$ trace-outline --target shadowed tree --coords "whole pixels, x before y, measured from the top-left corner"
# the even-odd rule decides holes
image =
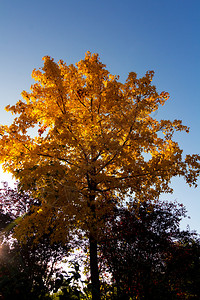
[[[182,217],[184,217],[186,212],[184,207],[178,207],[173,203],[166,203],[158,202],[153,204],[149,201],[139,203],[135,201],[131,211],[126,208],[115,208],[113,213],[109,213],[106,217],[106,225],[102,233],[100,248],[102,266],[102,270],[107,271],[112,275],[112,279],[113,287],[117,287],[114,299],[128,299],[136,297],[139,299],[153,299],[151,292],[153,282],[157,280],[158,275],[166,270],[165,261],[172,251],[174,243],[174,239],[178,240],[181,236],[181,232],[179,228],[179,223]]]
[[[4,169],[12,173],[20,181],[22,188],[30,190],[44,202],[43,216],[47,216],[44,211],[48,205],[57,210],[58,214],[62,214],[65,225],[55,232],[59,237],[68,235],[68,227],[72,226],[87,233],[90,246],[90,265],[93,300],[100,300],[100,293],[97,248],[99,228],[104,224],[102,216],[109,208],[111,202],[103,200],[114,198],[122,204],[129,193],[141,201],[157,199],[162,192],[171,192],[170,183],[171,178],[175,176],[183,176],[189,185],[195,185],[200,167],[198,155],[189,155],[182,159],[182,151],[173,139],[174,131],[188,131],[187,127],[182,125],[181,121],[157,120],[153,117],[154,113],[169,97],[166,92],[158,93],[152,82],[154,72],[149,70],[143,78],[137,78],[137,74],[131,71],[125,83],[121,83],[118,76],[112,76],[100,61],[99,56],[88,52],[83,60],[74,65],[67,65],[62,61],[56,63],[48,56],[44,57],[44,65],[42,69],[34,70],[32,75],[36,82],[31,87],[31,92],[22,91],[23,100],[18,101],[16,105],[5,108],[17,116],[10,126],[0,126],[1,142],[0,140],[1,161]]]
[[[52,235],[56,225],[57,217],[52,208],[48,215],[48,220],[45,225],[43,223],[43,230],[38,234],[37,222],[40,222],[40,211],[40,201],[30,197],[29,193],[20,192],[17,187],[13,189],[8,187],[7,183],[4,183],[4,187],[1,189],[0,198],[0,222],[1,236],[2,240],[0,244],[0,291],[5,300],[14,299],[50,299],[44,295],[53,291],[53,281],[52,276],[62,268],[56,265],[61,262],[64,256],[67,257],[74,241],[67,242],[64,246],[59,242],[52,241]],[[15,239],[13,239],[13,230],[19,224],[19,220],[24,217],[28,217],[30,222],[32,215],[34,215],[33,221],[29,226],[26,232],[23,232],[26,243],[20,243]]]

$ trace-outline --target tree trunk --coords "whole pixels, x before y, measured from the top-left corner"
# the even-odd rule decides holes
[[[99,276],[98,265],[97,246],[97,240],[90,234],[89,240],[90,248],[90,270],[91,274],[92,292],[92,300],[100,300],[100,285]]]
[[[97,230],[96,217],[95,196],[96,188],[97,186],[95,181],[87,174],[88,187],[89,187],[90,192],[88,206],[90,209],[92,220],[91,225],[90,223],[89,237],[90,257],[90,271],[91,275],[92,293],[92,300],[100,300],[100,284],[99,275],[98,264],[97,243]],[[94,175],[95,173],[95,169],[93,169],[92,173],[89,175]]]

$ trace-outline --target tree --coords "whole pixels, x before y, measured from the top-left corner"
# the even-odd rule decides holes
[[[172,292],[175,293],[178,299],[200,299],[200,242],[199,235],[193,233],[183,237],[174,243],[172,250],[169,256],[167,257],[165,275],[164,273],[164,278],[160,278],[161,288],[165,287],[171,288]]]
[[[149,201],[141,203],[135,202],[131,211],[126,208],[115,208],[113,213],[106,216],[106,225],[102,232],[100,247],[101,264],[102,278],[106,272],[109,276],[108,285],[104,284],[105,288],[105,292],[110,292],[110,299],[175,299],[198,299],[200,296],[200,242],[199,235],[194,232],[180,230],[180,222],[182,218],[187,216],[185,207],[181,204],[164,202],[159,201],[153,204]]]
[[[185,268],[179,268],[178,272],[173,268],[169,267],[176,258],[174,254],[177,250],[177,244],[182,242],[186,238],[192,239],[193,235],[188,232],[181,231],[179,227],[180,220],[187,215],[184,206],[173,203],[163,202],[159,201],[153,204],[149,201],[141,203],[134,202],[131,211],[126,208],[115,208],[113,213],[106,216],[106,225],[102,232],[100,248],[102,267],[102,272],[108,272],[111,276],[112,290],[113,299],[172,299],[173,294],[170,288],[169,281],[177,283],[176,272],[180,278],[184,278],[185,274]],[[183,290],[178,283],[179,291]],[[184,264],[179,262],[180,266]],[[180,253],[184,252],[180,250]]]
[[[4,183],[4,186],[0,194],[0,204],[1,208],[0,213],[0,223],[2,231],[1,234],[3,242],[0,245],[0,290],[5,299],[49,299],[45,295],[53,291],[54,286],[52,277],[55,273],[60,271],[61,267],[56,266],[62,261],[63,257],[67,258],[70,249],[73,243],[72,241],[64,246],[59,242],[54,242],[52,236],[56,220],[56,217],[54,213],[54,219],[50,218],[52,215],[49,210],[49,219],[45,227],[43,223],[43,231],[40,227],[40,234],[37,234],[37,222],[41,222],[39,217],[40,203],[39,199],[34,199],[26,192],[20,192],[16,186],[14,189],[9,188],[7,183]],[[28,215],[29,223],[33,214],[34,216],[34,222],[32,222],[28,228],[28,233],[23,231],[23,235],[26,235],[26,243],[21,243],[14,239],[13,230],[18,224],[19,216],[23,217]]]
[[[56,63],[48,56],[44,57],[44,65],[42,69],[34,70],[32,75],[36,82],[31,87],[31,92],[22,91],[23,100],[18,101],[15,106],[6,106],[7,111],[17,115],[13,122],[10,126],[1,126],[0,133],[2,137],[0,142],[1,160],[4,169],[12,173],[20,182],[22,187],[30,190],[41,197],[43,201],[51,205],[64,215],[65,226],[56,232],[63,237],[67,232],[68,223],[86,232],[90,245],[90,266],[93,291],[93,299],[100,300],[100,294],[97,249],[99,227],[103,226],[103,215],[109,208],[109,199],[115,198],[117,203],[125,201],[128,194],[133,194],[135,198],[141,201],[157,199],[162,192],[171,192],[170,183],[171,178],[175,176],[183,176],[189,185],[195,185],[200,168],[200,155],[188,155],[184,158],[177,142],[173,141],[173,135],[175,131],[188,131],[187,127],[182,125],[181,121],[157,120],[153,118],[153,114],[169,97],[167,92],[158,93],[152,82],[154,72],[149,70],[144,77],[138,79],[136,73],[131,72],[125,83],[121,83],[118,76],[111,75],[100,61],[99,56],[88,52],[83,60],[74,65],[67,66],[62,60]]]

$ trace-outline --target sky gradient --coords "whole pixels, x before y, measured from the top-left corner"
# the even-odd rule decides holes
[[[166,91],[170,93],[170,99],[159,111],[155,118],[174,119],[183,119],[183,124],[190,127],[190,134],[180,133],[174,136],[184,150],[184,154],[200,153],[200,101],[199,97],[200,77],[200,0],[194,0],[140,0],[136,1],[132,0],[117,1],[109,0],[64,0],[6,1],[0,0],[0,124],[9,124],[12,119],[9,113],[5,112],[4,107],[9,104],[14,104],[21,98],[20,93],[24,90],[29,90],[32,83],[31,73],[34,68],[43,67],[42,57],[46,55],[53,57],[57,61],[62,58],[67,64],[75,63],[84,57],[86,51],[99,53],[102,62],[106,64],[108,69],[112,74],[120,75],[120,80],[124,82],[129,72],[134,71],[141,77],[148,70],[155,70],[155,77],[153,82],[157,87],[158,91]],[[196,189],[188,187],[182,179],[176,179],[172,181],[174,189],[173,195],[164,195],[163,199],[176,200],[184,204],[192,218],[183,222],[183,228],[189,223],[191,231],[195,229],[200,233],[200,186]],[[6,175],[2,173],[0,180],[7,180]]]

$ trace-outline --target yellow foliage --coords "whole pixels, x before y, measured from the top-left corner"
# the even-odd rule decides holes
[[[115,198],[115,201],[123,201],[129,192],[141,200],[158,198],[161,192],[171,192],[170,181],[173,176],[183,176],[187,183],[195,185],[200,168],[200,156],[195,155],[182,158],[182,152],[177,142],[173,140],[174,131],[188,131],[187,127],[182,125],[182,121],[156,120],[153,113],[170,97],[166,92],[158,93],[152,82],[154,71],[148,71],[143,78],[137,78],[137,73],[131,72],[125,83],[119,82],[119,76],[112,75],[101,62],[98,55],[87,52],[84,59],[74,65],[67,65],[62,61],[55,63],[53,59],[48,56],[44,57],[44,65],[41,69],[33,71],[32,76],[36,82],[31,87],[31,92],[22,91],[22,99],[13,106],[7,106],[6,110],[18,115],[10,126],[2,125],[0,129],[1,138],[0,143],[0,161],[3,165],[4,169],[12,173],[25,189],[31,190],[50,205],[72,216],[76,215],[77,221],[85,229],[91,230],[94,218],[99,218],[97,214],[101,214],[104,207],[108,208],[104,201],[106,192],[109,192],[109,198]],[[35,137],[28,133],[30,128],[35,128]],[[38,215],[42,215],[43,211],[39,211]],[[97,209],[103,203],[102,209]]]

